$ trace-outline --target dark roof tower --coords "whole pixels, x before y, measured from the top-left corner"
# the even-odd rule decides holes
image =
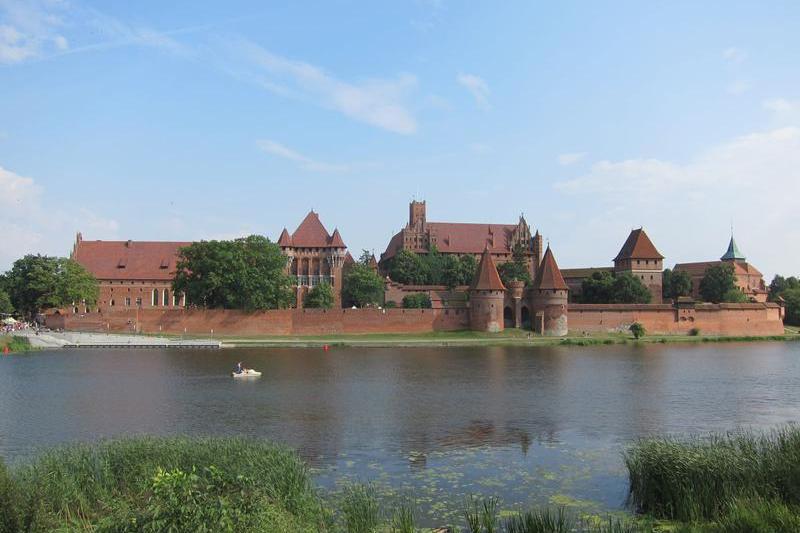
[[[721,261],[746,261],[746,257],[740,252],[732,234],[726,253],[721,257]]]
[[[630,234],[617,255],[614,259],[615,262],[620,260],[631,259],[662,259],[664,258],[658,251],[643,229],[643,228],[632,230]]]
[[[568,290],[568,287],[554,258],[549,244],[544,255],[534,283],[534,288],[541,290]]]

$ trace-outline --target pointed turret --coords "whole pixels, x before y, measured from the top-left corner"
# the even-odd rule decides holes
[[[336,228],[333,233],[331,237],[329,246],[336,248],[344,248],[346,247],[337,228]]]
[[[547,290],[568,290],[568,287],[556,262],[549,245],[548,246],[543,257],[540,268],[538,270],[534,284],[534,289]]]
[[[470,289],[475,290],[505,291],[506,289],[500,277],[493,259],[487,246],[483,253]]]
[[[282,247],[290,247],[292,243],[291,238],[286,228],[285,227],[282,231],[278,240],[278,245]]]
[[[745,261],[746,259],[740,251],[732,234],[726,253],[721,257],[721,261]]]

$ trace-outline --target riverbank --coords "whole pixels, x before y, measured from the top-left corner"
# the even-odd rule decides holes
[[[505,510],[501,501],[492,497],[469,497],[463,504],[460,521],[432,529],[419,529],[414,494],[379,497],[371,485],[348,484],[335,496],[325,495],[315,486],[310,469],[295,452],[270,442],[237,438],[170,438],[138,437],[86,445],[73,445],[47,451],[32,461],[9,469],[0,462],[0,532],[88,529],[92,531],[217,531],[295,533],[411,533],[420,531],[457,532],[553,533],[578,532],[609,533],[681,532],[696,533],[794,532],[800,530],[800,467],[795,459],[800,451],[800,429],[788,427],[764,434],[741,433],[683,440],[659,438],[640,441],[629,447],[624,456],[630,479],[631,503],[640,514],[595,516],[581,515],[564,507]]]
[[[30,344],[25,336],[17,335],[0,335],[0,353],[4,353],[7,348],[9,353],[15,353],[31,351],[35,348]]]

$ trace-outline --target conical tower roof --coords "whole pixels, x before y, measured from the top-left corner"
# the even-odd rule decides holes
[[[632,231],[614,260],[616,261],[624,259],[663,259],[663,257],[658,251],[648,236],[642,228],[632,230]]]
[[[568,287],[554,258],[552,251],[548,245],[538,271],[534,285],[535,289],[554,290],[568,290]]]
[[[726,252],[721,258],[722,261],[745,261],[746,259],[740,251],[732,235]]]
[[[279,239],[278,240],[278,244],[279,246],[286,247],[291,246],[292,242],[291,243],[291,238],[286,228],[284,228],[280,235]]]
[[[499,275],[493,259],[487,246],[484,251],[479,264],[472,284],[470,290],[497,290],[504,291],[506,289]]]
[[[346,247],[337,228],[336,228],[331,238],[329,246],[339,248],[344,248]]]

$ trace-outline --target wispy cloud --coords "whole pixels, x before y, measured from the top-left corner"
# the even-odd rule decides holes
[[[621,222],[649,225],[672,238],[671,249],[683,254],[682,260],[713,259],[716,249],[709,251],[709,245],[722,246],[723,233],[732,217],[748,246],[752,259],[767,273],[800,272],[800,257],[793,248],[784,243],[800,242],[800,216],[796,208],[796,199],[800,194],[800,126],[787,126],[737,137],[700,152],[688,162],[678,162],[655,158],[597,162],[583,175],[557,183],[556,190],[570,195],[591,197],[592,208],[586,211],[591,230],[600,233]],[[676,224],[691,230],[693,239],[686,241],[684,232],[675,231]]]
[[[271,155],[292,161],[298,164],[298,166],[304,170],[315,172],[343,172],[351,169],[350,165],[332,164],[317,161],[273,140],[264,139],[257,141],[257,145],[260,150]]]
[[[568,166],[576,163],[580,161],[585,158],[587,152],[575,152],[573,153],[565,153],[558,155],[557,159],[559,164],[562,166]]]
[[[727,61],[734,64],[738,64],[743,62],[749,57],[746,51],[740,48],[731,46],[725,49],[722,54],[723,58]]]
[[[487,82],[480,77],[472,74],[466,74],[462,73],[457,76],[457,82],[467,89],[480,107],[484,109],[489,109],[489,104],[488,99],[490,92]]]
[[[57,1],[35,0],[26,1],[0,0],[0,63],[10,64],[19,63],[38,57],[44,53],[54,50],[60,51],[68,48],[68,40],[59,32],[63,24],[62,16],[66,4]]]
[[[265,76],[260,82],[262,86],[276,94],[304,99],[322,107],[335,110],[350,118],[390,131],[402,134],[411,134],[417,130],[417,122],[406,100],[417,84],[416,77],[410,74],[402,74],[393,79],[369,79],[357,82],[349,82],[336,78],[315,65],[281,56],[251,42],[240,40],[232,45],[233,51],[256,67],[255,77]]]

